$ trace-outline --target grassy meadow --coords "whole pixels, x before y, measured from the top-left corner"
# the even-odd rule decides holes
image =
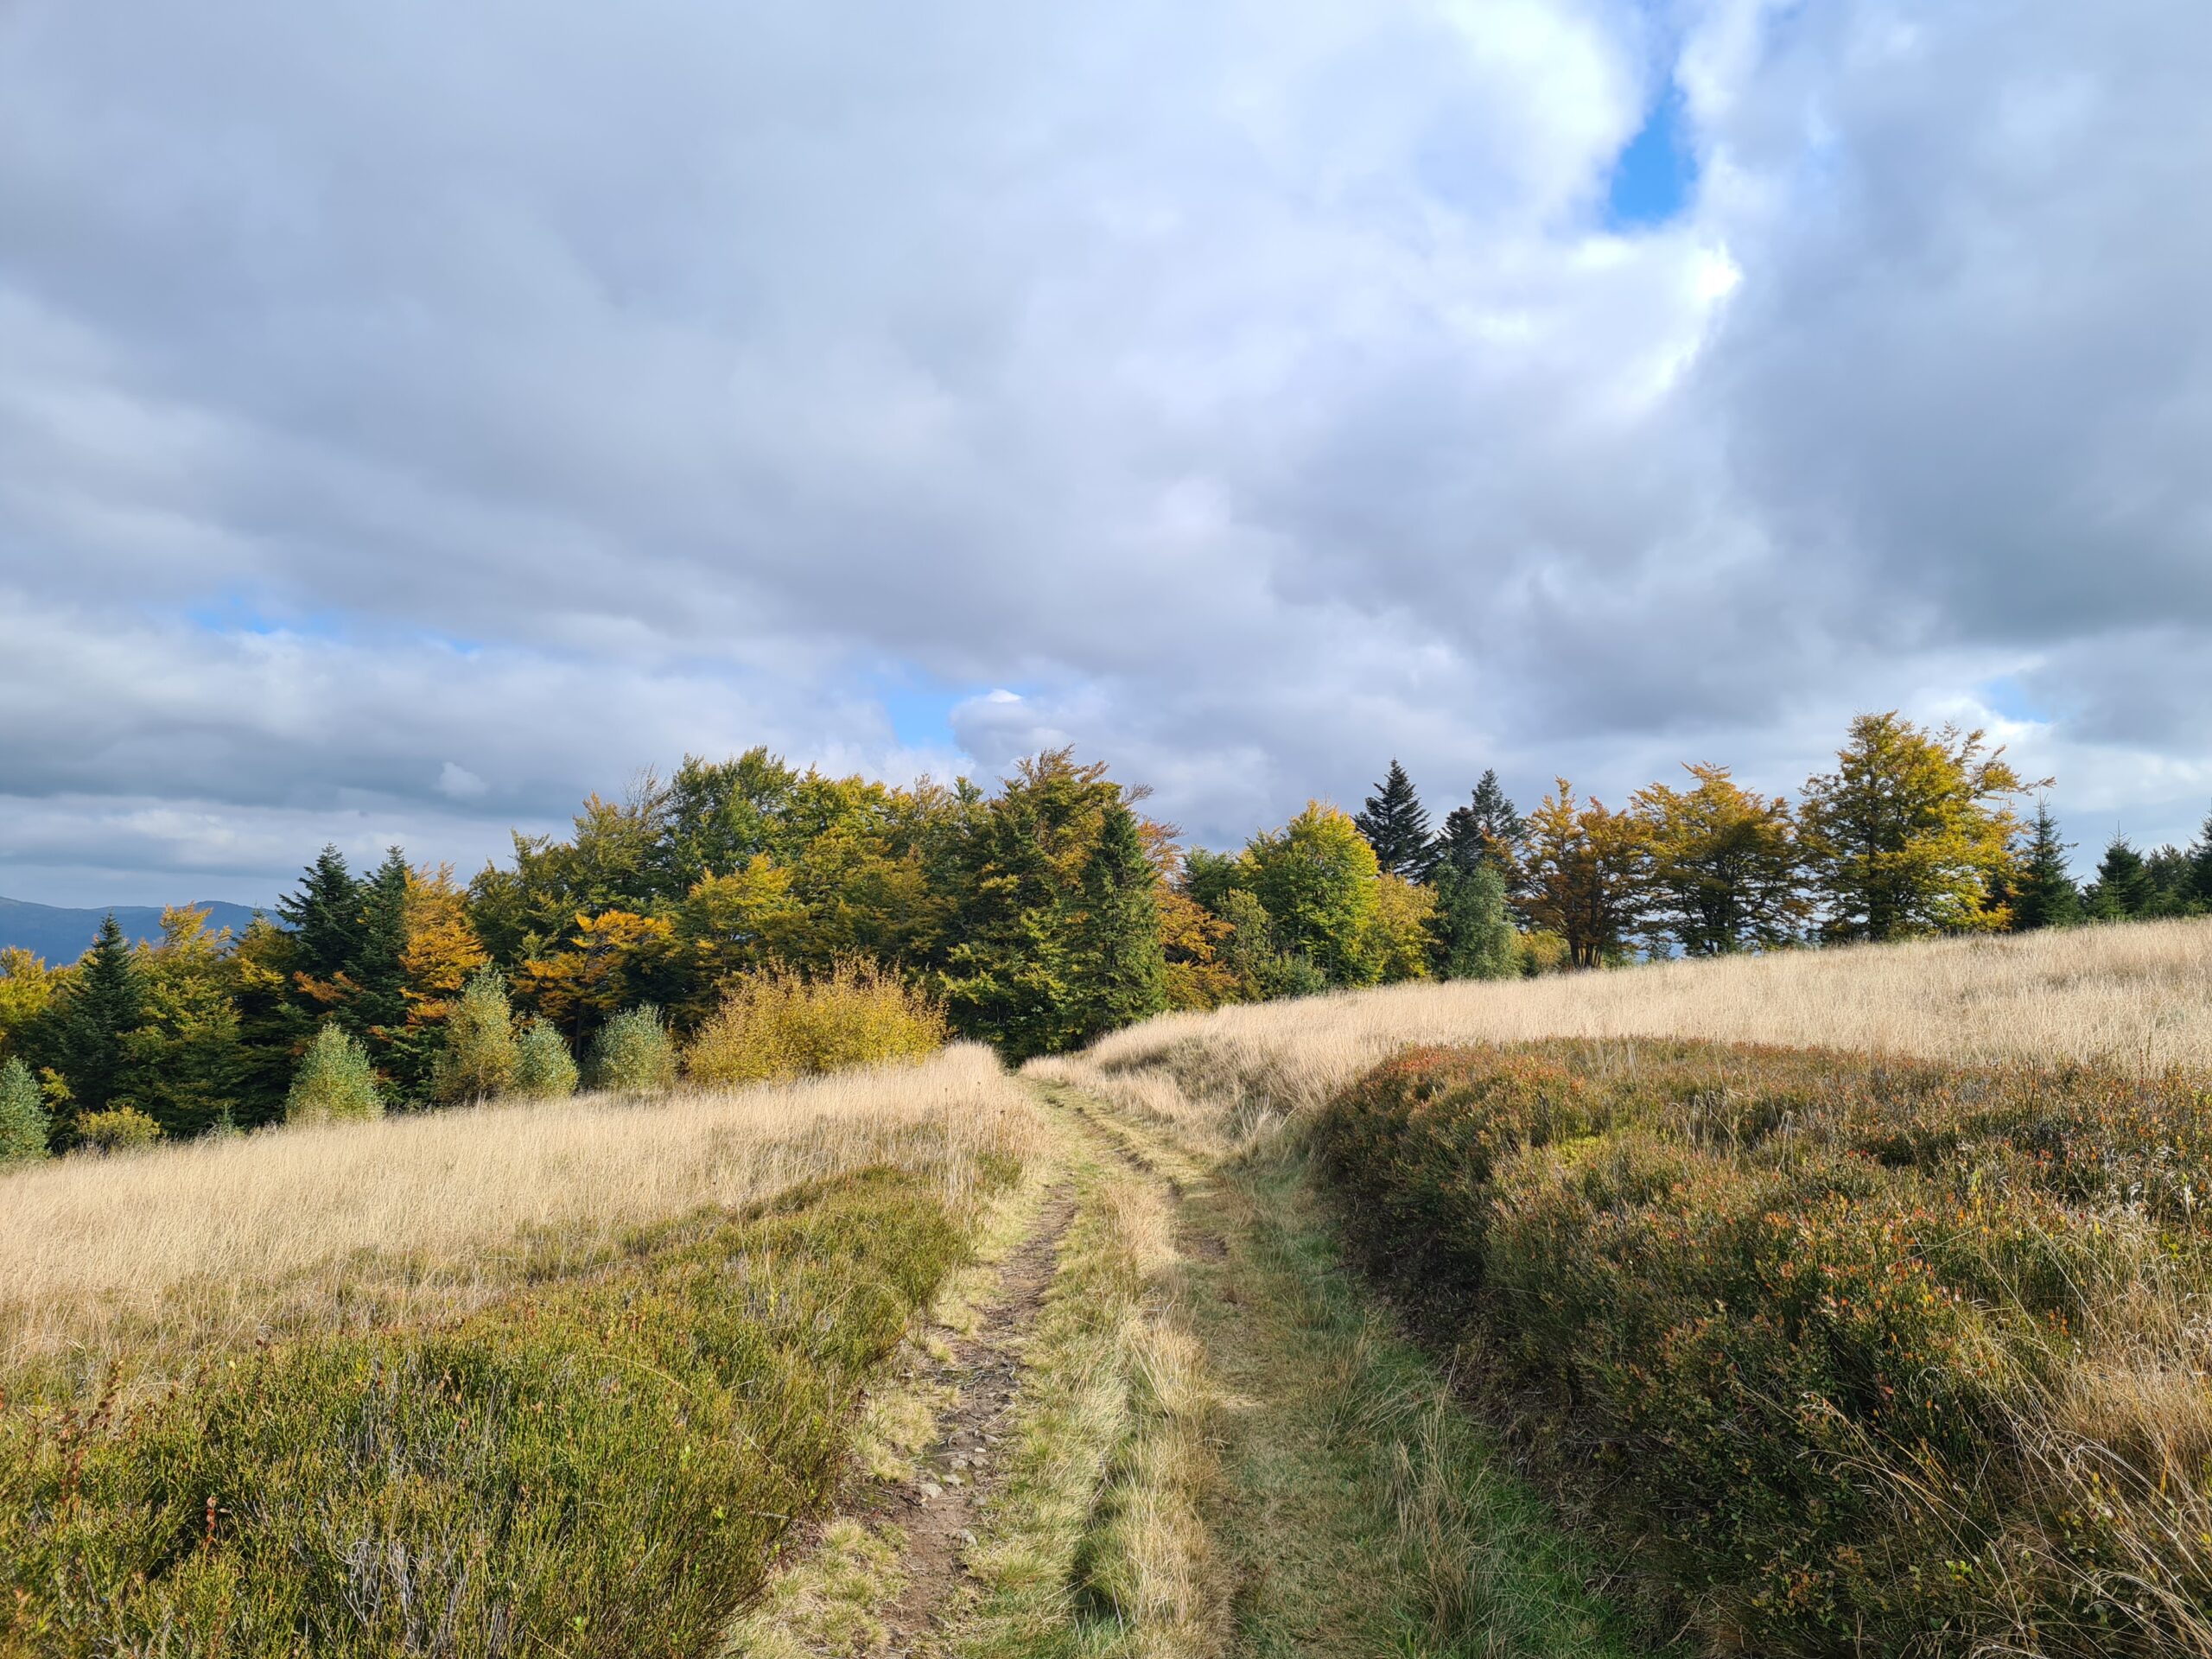
[[[979,1046],[791,1084],[489,1105],[283,1128],[19,1168],[0,1190],[0,1654],[752,1654],[817,1659],[1136,1654],[1173,1659],[1305,1654],[2212,1655],[2212,923],[2174,923],[1647,967],[1534,981],[1412,985],[1155,1019],[1014,1073]],[[897,1498],[950,1468],[932,1424],[958,1392],[939,1375],[951,1309],[1019,1373],[973,1525],[950,1566],[909,1560]],[[1018,1247],[1043,1266],[1020,1330],[976,1324]],[[938,1611],[910,1611],[936,1573]]]
[[[2212,1351],[2202,1316],[2212,1274],[2203,1205],[2212,1178],[2212,925],[2180,923],[1650,967],[1567,980],[1405,988],[1156,1021],[1116,1034],[1053,1072],[1234,1159],[1298,1158],[1332,1201],[1345,1239],[1593,1535],[1610,1539],[1647,1627],[1716,1653],[2212,1654]]]
[[[917,1067],[849,1074],[801,1085],[640,1102],[595,1098],[283,1130],[11,1173],[0,1209],[0,1250],[12,1268],[0,1298],[0,1652],[701,1654],[762,1583],[785,1537],[828,1498],[842,1470],[856,1400],[964,1253],[981,1206],[1039,1144],[1035,1107],[985,1052],[963,1047]]]

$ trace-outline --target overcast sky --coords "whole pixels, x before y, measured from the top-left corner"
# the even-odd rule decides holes
[[[1986,725],[2035,773],[2088,855],[2113,831],[2185,840],[2212,797],[2212,9],[2165,0],[1173,0],[1084,7],[823,0],[0,1],[0,893],[60,903],[271,898],[323,841],[474,865],[642,767],[760,744],[836,770],[993,777],[1024,751],[1073,741],[1217,846],[1321,794],[1353,804],[1395,753],[1440,815],[1492,764],[1528,805],[1556,772],[1611,799],[1691,760],[1785,791],[1823,764],[1856,709]]]

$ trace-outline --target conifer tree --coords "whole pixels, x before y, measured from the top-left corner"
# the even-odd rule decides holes
[[[957,879],[962,898],[944,980],[947,1011],[957,1030],[989,1043],[1015,1062],[1064,1049],[1078,1040],[1093,1021],[1081,938],[1084,875],[1107,818],[1123,798],[1101,764],[1077,764],[1065,748],[1025,760],[996,797],[981,804],[966,821]]]
[[[1135,815],[1118,802],[1107,810],[1083,871],[1083,916],[1076,931],[1074,958],[1079,982],[1078,1043],[1163,1011],[1166,1006],[1165,963],[1155,892],[1158,875],[1147,855]]]
[[[1427,879],[1434,855],[1427,815],[1407,772],[1395,758],[1391,759],[1385,779],[1376,785],[1376,794],[1365,798],[1363,810],[1352,819],[1374,850],[1379,872],[1417,880]]]
[[[2212,815],[2208,815],[2200,830],[2198,836],[2187,850],[2189,870],[2187,889],[2191,908],[2198,912],[2212,912]]]
[[[127,1039],[146,1021],[146,992],[136,962],[112,912],[105,917],[94,941],[72,979],[56,994],[41,1017],[41,1049],[68,1084],[70,1122],[83,1114],[103,1110],[119,1101],[129,1103],[132,1071]]]
[[[2084,893],[2085,906],[2091,916],[2101,920],[2132,919],[2142,917],[2150,912],[2156,893],[2147,862],[2123,834],[2116,833],[2100,861],[2095,879]]]
[[[49,1155],[53,1122],[35,1077],[21,1058],[10,1057],[0,1064],[0,1164],[41,1160]]]
[[[334,845],[327,845],[302,875],[300,889],[278,899],[276,909],[287,926],[291,971],[321,983],[334,982],[345,970],[355,950],[359,928],[360,895],[343,856]]]
[[[1503,789],[1494,769],[1486,769],[1466,804],[1453,809],[1446,817],[1438,853],[1464,872],[1485,864],[1501,874],[1510,893],[1517,879],[1521,851],[1526,837],[1526,822]]]
[[[2063,842],[2047,801],[2039,799],[2010,890],[2012,927],[2019,931],[2066,925],[2082,919],[2082,895],[2069,869],[2066,855],[2072,844]]]
[[[349,993],[340,1010],[340,1020],[364,1044],[381,1071],[410,1091],[424,1082],[433,1056],[427,1044],[410,1041],[405,961],[409,941],[409,899],[411,873],[401,849],[393,846],[375,871],[358,884],[359,923],[343,969]]]

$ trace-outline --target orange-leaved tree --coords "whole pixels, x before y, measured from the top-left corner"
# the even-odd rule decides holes
[[[1522,906],[1534,925],[1565,939],[1573,966],[1589,969],[1619,955],[1637,930],[1643,912],[1649,844],[1649,827],[1635,812],[1611,810],[1595,798],[1579,801],[1566,778],[1558,778],[1555,790],[1528,819],[1522,864],[1525,888]]]

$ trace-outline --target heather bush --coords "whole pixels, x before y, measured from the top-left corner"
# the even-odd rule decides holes
[[[1554,1443],[1588,1446],[1610,1514],[1652,1573],[1658,1599],[1714,1646],[1765,1652],[2148,1654],[2212,1651],[2212,1566],[2194,1540],[2212,1534],[2212,1416],[2192,1310],[2212,1283],[2201,1203],[2212,1115],[2198,1086],[2078,1070],[1973,1069],[1808,1052],[1657,1042],[1549,1044],[1413,1052],[1338,1096],[1316,1124],[1317,1150],[1354,1247],[1443,1336],[1479,1335],[1523,1402],[1550,1401]]]
[[[524,1098],[565,1098],[575,1092],[579,1080],[578,1069],[567,1044],[556,1028],[542,1019],[529,1020],[516,1040],[512,1092]]]
[[[285,1103],[287,1122],[309,1122],[378,1117],[383,1114],[385,1103],[369,1056],[352,1036],[334,1024],[324,1024],[309,1044],[298,1065]]]
[[[786,1539],[835,1490],[860,1394],[965,1248],[954,1220],[919,1179],[880,1169],[793,1191],[755,1217],[719,1213],[637,1233],[612,1258],[584,1262],[448,1325],[333,1332],[256,1344],[232,1363],[136,1395],[48,1385],[0,1398],[0,1652],[66,1656],[168,1652],[264,1656],[711,1655],[731,1613],[758,1592]]]
[[[810,977],[791,970],[770,969],[741,976],[727,989],[718,1009],[696,1034],[685,1054],[685,1070],[693,1081],[705,1086],[728,1086],[823,1074],[868,1065],[923,1059],[943,1046],[947,1033],[943,1009],[893,972],[862,959],[838,961],[828,974]]]
[[[675,1086],[679,1062],[675,1042],[658,1008],[646,1003],[619,1014],[602,1027],[594,1044],[591,1081],[594,1088],[618,1094],[634,1096],[664,1094]]]

